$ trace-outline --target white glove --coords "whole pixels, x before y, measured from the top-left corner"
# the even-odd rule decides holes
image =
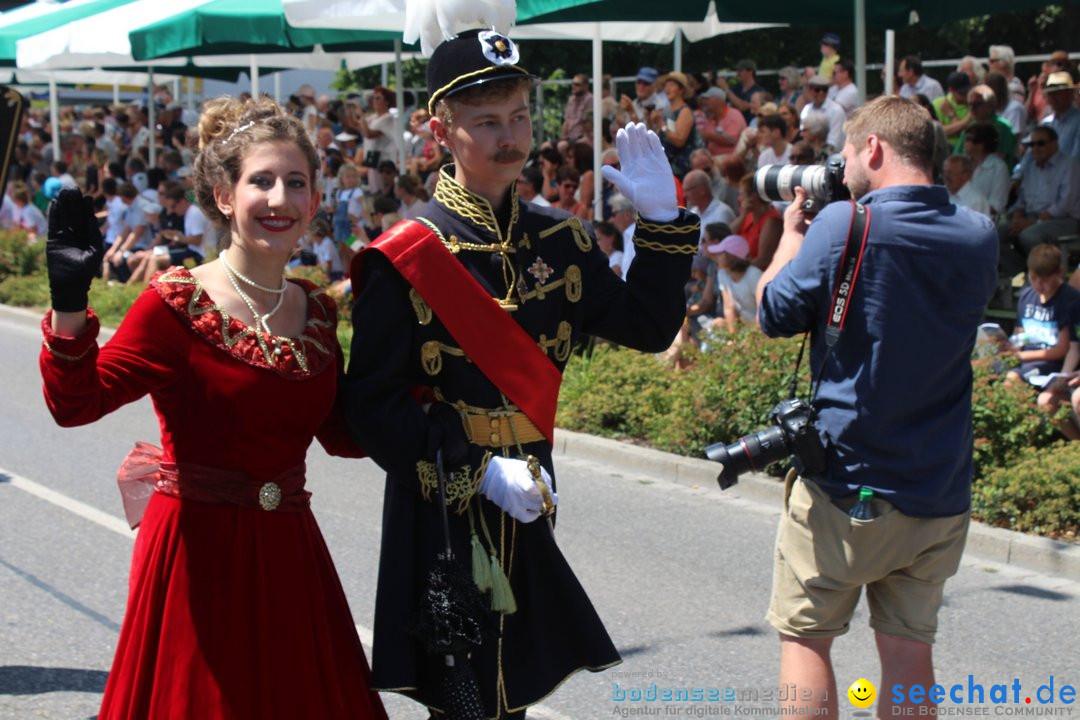
[[[678,217],[677,198],[674,177],[658,136],[641,123],[630,123],[617,131],[616,144],[621,170],[606,165],[601,168],[604,178],[616,186],[620,192],[628,199],[643,218],[656,222],[669,222]]]
[[[492,457],[489,462],[482,480],[476,489],[518,522],[529,523],[540,517],[544,497],[525,461],[500,457]],[[541,478],[551,488],[551,478],[546,469],[541,468]],[[557,493],[551,492],[553,505],[558,503]]]

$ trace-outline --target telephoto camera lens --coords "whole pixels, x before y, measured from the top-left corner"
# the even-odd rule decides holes
[[[749,471],[760,471],[773,462],[781,460],[790,454],[783,430],[776,425],[743,437],[731,444],[717,443],[704,448],[707,458],[721,464],[722,469],[716,479],[721,489],[726,489],[738,482],[739,475]]]
[[[808,198],[803,210],[816,212],[829,203],[850,198],[850,193],[843,182],[845,166],[841,155],[832,155],[824,165],[766,165],[755,172],[754,179],[755,188],[762,199],[772,202],[790,202],[794,200],[796,188],[802,187]]]
[[[809,198],[819,198],[824,200],[828,197],[829,189],[828,169],[821,165],[766,165],[756,171],[754,178],[755,186],[760,197],[771,202],[792,202],[795,198],[795,187],[803,187]]]

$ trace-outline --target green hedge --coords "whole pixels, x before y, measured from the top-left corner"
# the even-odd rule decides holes
[[[768,426],[767,412],[787,394],[799,340],[770,340],[757,331],[745,330],[707,352],[691,354],[692,364],[684,370],[673,370],[656,357],[623,348],[600,346],[591,353],[573,357],[565,371],[557,418],[560,427],[637,443],[680,454],[701,457],[706,444],[730,441]],[[975,477],[973,507],[976,517],[989,523],[1054,537],[1075,539],[1080,506],[1080,445],[1057,444],[1053,421],[1035,407],[1034,393],[1027,387],[1006,387],[987,360],[975,361],[973,400]],[[799,388],[802,397],[808,381],[805,365]],[[1036,459],[1046,462],[1046,473]]]
[[[683,370],[672,370],[655,356],[600,344],[590,355],[575,356],[565,370],[557,418],[560,427],[646,444],[670,452],[701,457],[704,447],[719,440],[730,440],[766,426],[768,412],[786,396],[798,349],[798,340],[768,340],[759,332],[741,331],[714,352],[689,351],[690,366]],[[807,380],[804,376],[799,387],[805,389]]]
[[[991,469],[977,486],[973,499],[973,514],[988,524],[1074,542],[1080,538],[1080,443],[1061,442],[1047,448],[1028,448],[1020,453],[1016,462],[1010,466]]]
[[[26,231],[0,231],[0,282],[12,276],[21,276],[30,275],[44,268],[44,241],[40,240],[30,243]]]
[[[688,456],[701,457],[705,446],[718,441],[728,441],[768,426],[768,411],[787,394],[800,340],[772,340],[753,330],[746,329],[721,340],[708,352],[688,351],[689,368],[674,370],[655,356],[606,345],[573,357],[565,370],[557,418],[560,427],[637,443]],[[973,493],[973,514],[991,525],[1075,541],[1080,523],[1080,443],[1058,443],[1052,420],[1036,409],[1033,392],[1027,387],[1006,387],[988,359],[974,361],[975,375],[973,397],[975,483]],[[49,298],[42,243],[27,244],[24,234],[0,232],[0,303],[45,309]],[[142,289],[94,281],[89,299],[105,326],[116,327]],[[348,312],[344,305],[338,335],[347,356],[351,337]],[[804,397],[809,379],[805,361],[798,392]],[[301,272],[306,277],[325,285],[325,274]]]

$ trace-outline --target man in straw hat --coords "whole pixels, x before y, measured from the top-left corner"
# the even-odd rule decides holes
[[[515,187],[534,142],[528,100],[533,77],[518,65],[518,47],[501,32],[472,30],[436,46],[427,69],[433,137],[453,155],[453,164],[443,168],[432,199],[417,222],[401,222],[355,258],[352,269],[355,303],[352,353],[343,393],[350,430],[375,461],[387,471],[381,557],[375,615],[373,669],[375,687],[404,693],[440,713],[446,709],[438,688],[446,673],[442,658],[427,655],[412,628],[425,579],[444,543],[435,459],[440,450],[448,479],[446,497],[453,556],[472,559],[473,579],[490,607],[484,637],[468,659],[478,678],[486,718],[520,718],[578,669],[601,670],[621,661],[593,607],[556,543],[553,527],[557,497],[552,455],[554,415],[562,370],[581,335],[596,335],[652,353],[668,347],[684,315],[683,285],[697,247],[698,219],[676,205],[676,188],[658,139],[641,125],[629,125],[617,134],[621,171],[605,167],[605,176],[635,203],[638,215],[635,242],[638,258],[624,284],[611,271],[588,226],[564,212],[522,202]]]
[[[1080,111],[1075,106],[1077,87],[1070,72],[1066,71],[1052,72],[1048,77],[1043,92],[1053,113],[1042,122],[1054,128],[1058,135],[1060,150],[1067,156],[1075,160],[1080,160]]]

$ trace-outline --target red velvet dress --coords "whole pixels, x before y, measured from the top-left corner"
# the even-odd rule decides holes
[[[369,669],[340,583],[299,481],[292,505],[266,511],[257,503],[259,489],[288,470],[301,479],[306,452],[314,436],[335,454],[357,455],[333,406],[341,357],[336,335],[336,308],[332,300],[308,283],[308,322],[302,336],[283,340],[280,355],[266,354],[251,329],[219,310],[187,270],[173,268],[158,276],[137,300],[111,341],[98,350],[96,317],[78,339],[53,336],[47,316],[43,326],[47,342],[40,359],[47,405],[60,425],[87,424],[149,392],[160,422],[163,463],[176,463],[180,470],[175,493],[152,492],[141,521],[133,553],[127,609],[99,718],[285,719],[318,718],[387,718],[377,694],[369,690]],[[199,476],[204,494],[216,471],[234,480],[232,491],[246,494],[247,503],[194,501],[186,492],[185,470],[188,466],[211,470]]]

